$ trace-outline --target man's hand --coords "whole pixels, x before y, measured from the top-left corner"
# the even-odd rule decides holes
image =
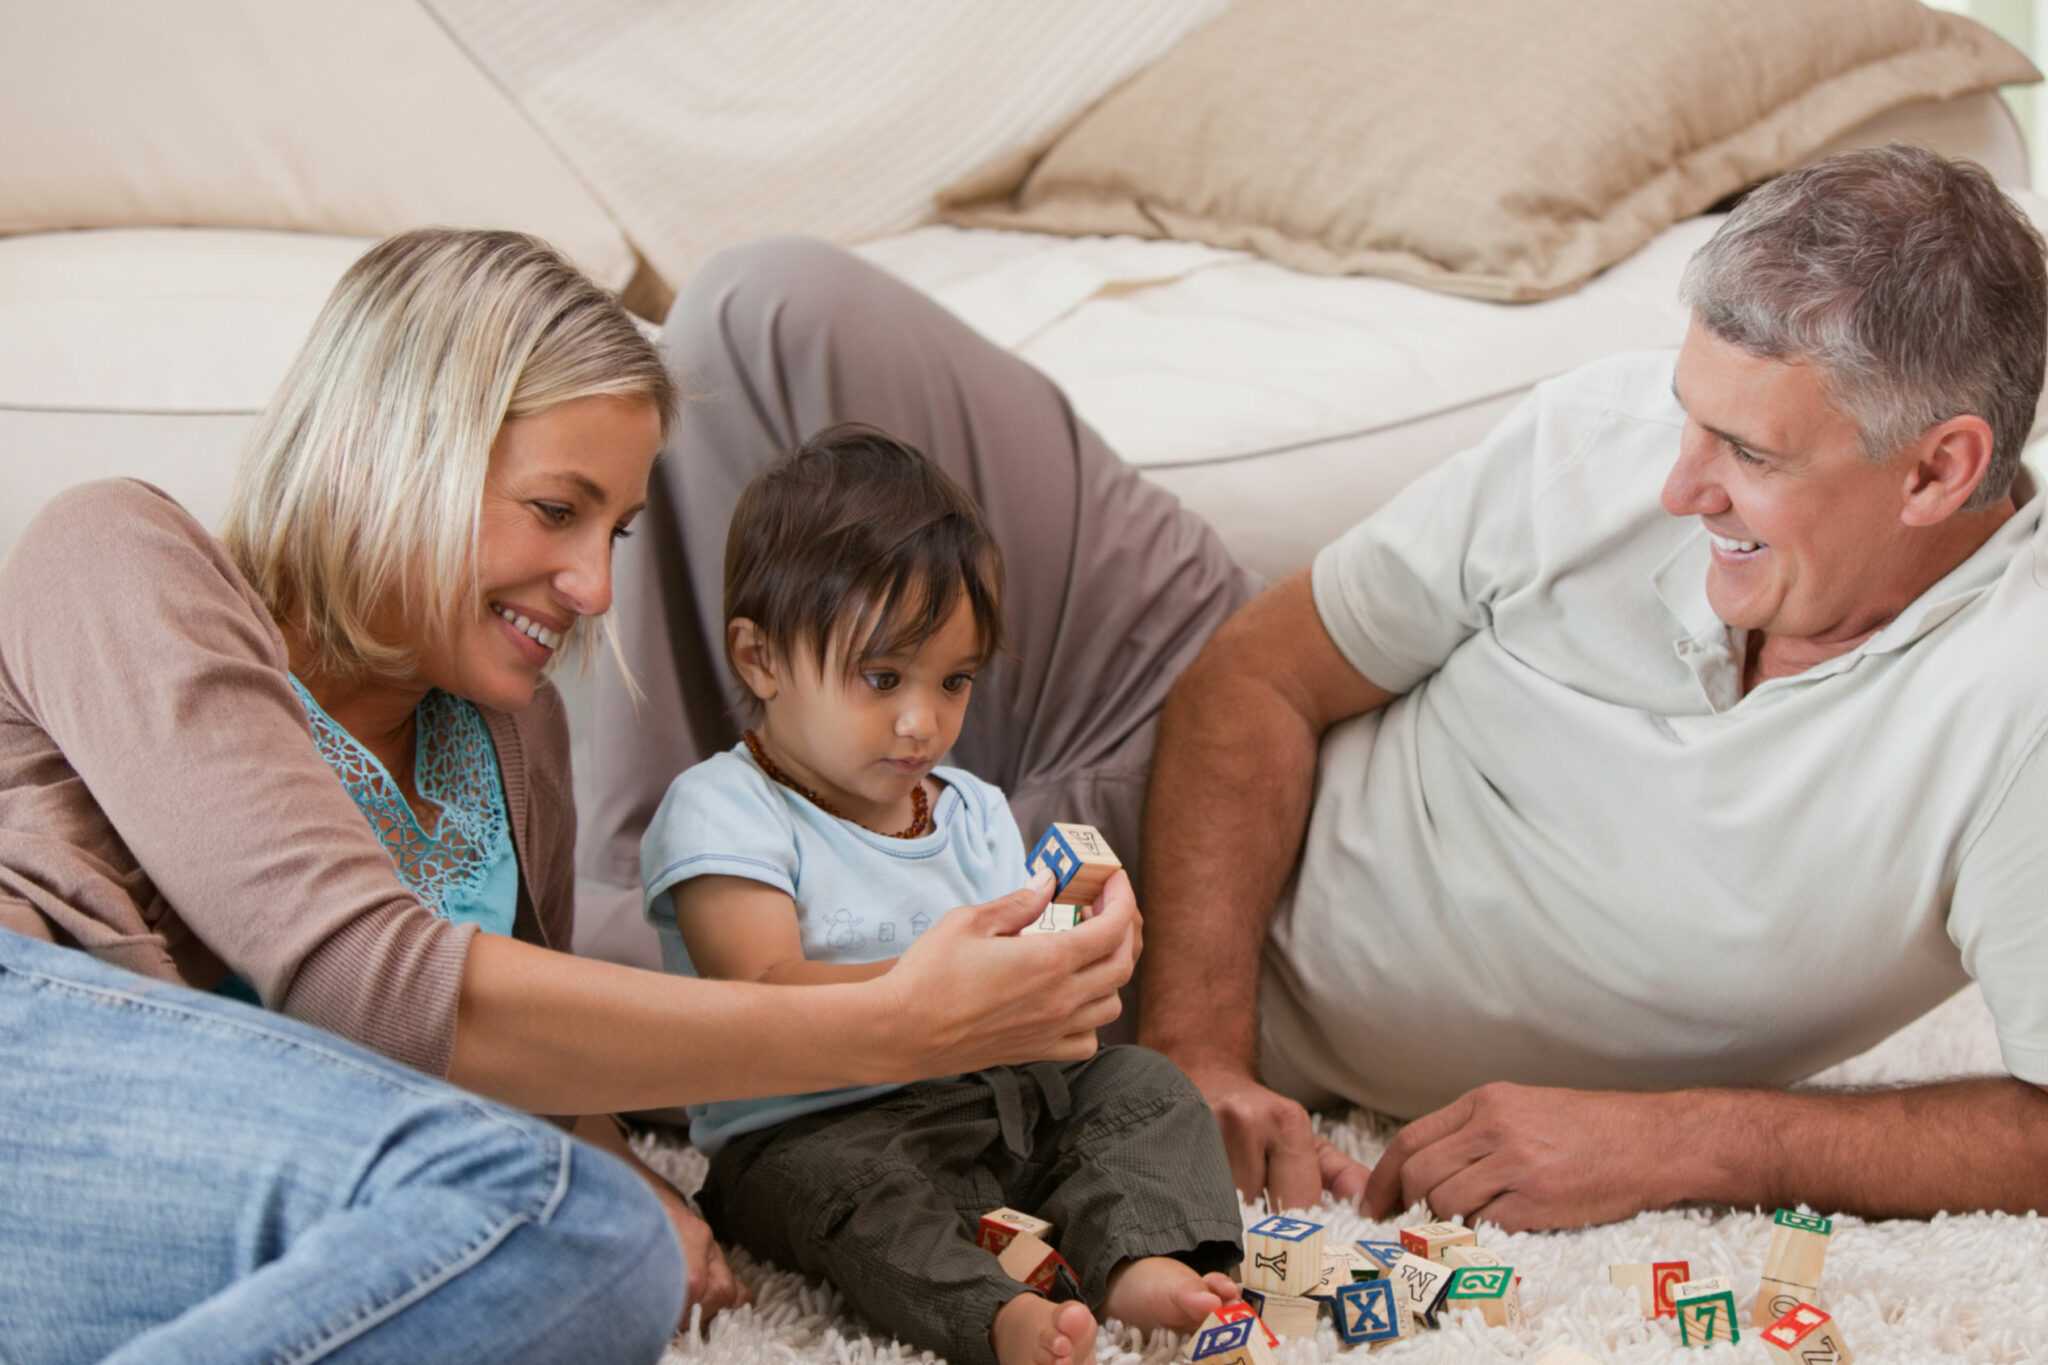
[[[1668,1160],[1678,1127],[1668,1114],[1673,1096],[1545,1088],[1496,1083],[1474,1089],[1444,1108],[1412,1121],[1397,1135],[1374,1170],[1366,1190],[1369,1216],[1383,1219],[1424,1200],[1436,1218],[1463,1215],[1468,1226],[1483,1218],[1509,1231],[1569,1228],[1624,1219],[1677,1201],[1669,1191]]]
[[[686,1329],[691,1308],[701,1306],[703,1323],[708,1324],[719,1312],[751,1302],[751,1290],[734,1276],[707,1223],[672,1188],[658,1193],[681,1242],[686,1262],[688,1295],[678,1330]]]
[[[1199,1062],[1183,1068],[1216,1113],[1237,1188],[1249,1200],[1266,1193],[1273,1208],[1300,1208],[1315,1205],[1326,1189],[1341,1199],[1356,1202],[1367,1187],[1368,1169],[1315,1135],[1303,1106],[1261,1085],[1251,1073],[1238,1065]]]

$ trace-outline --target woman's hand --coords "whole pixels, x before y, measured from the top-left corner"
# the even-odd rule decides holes
[[[1017,936],[1043,912],[1055,890],[1052,875],[1042,871],[1029,886],[995,901],[950,912],[916,942],[878,982],[889,994],[891,1035],[899,1044],[892,1080],[915,1079],[1040,1060],[1083,1060],[1095,1054],[1095,1030],[1120,1016],[1119,989],[1130,980],[1142,942],[1141,919],[1126,875],[1119,871],[1106,883],[1093,916],[1076,928],[1055,933]]]
[[[687,1296],[678,1330],[687,1330],[691,1308],[701,1306],[702,1322],[707,1325],[722,1310],[745,1305],[751,1301],[751,1290],[733,1274],[708,1224],[672,1188],[657,1192],[682,1244],[687,1272]]]

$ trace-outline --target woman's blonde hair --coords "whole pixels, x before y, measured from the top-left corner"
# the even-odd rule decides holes
[[[659,354],[622,307],[539,239],[512,232],[440,229],[407,232],[379,243],[343,275],[255,431],[236,477],[221,539],[280,624],[292,622],[314,649],[313,669],[340,676],[406,675],[417,663],[421,641],[379,639],[372,624],[393,602],[433,640],[444,639],[477,598],[480,513],[492,447],[504,422],[589,396],[643,398],[657,406],[666,438],[677,394]],[[565,648],[586,649],[591,626],[580,620]]]

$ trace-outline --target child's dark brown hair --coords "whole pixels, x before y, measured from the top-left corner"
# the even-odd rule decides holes
[[[921,452],[872,427],[848,423],[820,432],[756,477],[738,500],[729,531],[725,560],[724,620],[752,620],[777,660],[790,660],[799,641],[809,645],[822,675],[838,635],[869,621],[865,640],[840,639],[846,676],[856,676],[863,661],[914,649],[940,630],[963,596],[973,616],[982,665],[1002,649],[1002,558],[971,497]],[[739,706],[750,719],[759,715],[759,702],[740,684]]]

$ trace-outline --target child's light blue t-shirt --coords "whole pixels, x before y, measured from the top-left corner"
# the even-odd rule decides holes
[[[932,775],[945,785],[933,809],[934,831],[912,840],[887,837],[826,813],[802,796],[766,776],[742,745],[702,762],[674,779],[642,840],[641,869],[645,909],[660,938],[667,970],[697,975],[682,941],[670,891],[691,878],[712,874],[747,878],[785,891],[796,903],[804,956],[820,963],[862,963],[899,956],[948,909],[985,902],[1017,890],[1027,881],[1022,837],[1000,789],[956,768],[938,767]],[[689,1106],[691,1142],[709,1156],[731,1138],[805,1114],[881,1095],[901,1087],[884,1085]],[[841,1046],[844,1040],[820,1039],[821,1046]]]

